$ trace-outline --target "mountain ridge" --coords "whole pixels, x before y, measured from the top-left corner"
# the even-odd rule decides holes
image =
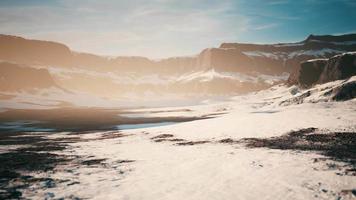
[[[214,94],[238,94],[265,89],[286,79],[286,75],[295,72],[299,67],[300,63],[312,59],[329,58],[338,54],[356,50],[356,33],[349,36],[309,36],[306,40],[295,43],[286,43],[258,45],[254,44],[224,43],[217,48],[206,48],[196,55],[191,57],[174,57],[154,61],[146,57],[130,56],[104,57],[93,54],[71,51],[69,47],[61,43],[37,40],[29,40],[16,36],[0,35],[0,60],[13,63],[47,69],[60,86],[70,91],[81,91],[109,98],[113,95],[121,95],[130,94],[134,91],[140,94],[150,92],[167,93],[171,92],[179,94],[189,93],[198,95],[207,93]],[[196,77],[190,80],[183,77]],[[320,42],[320,39],[328,42]],[[178,81],[183,78],[184,82]],[[334,38],[343,37],[340,39]]]
[[[321,57],[319,55],[315,56],[301,52],[296,56],[297,51],[308,51],[325,49],[330,51],[320,55],[324,57],[330,57],[343,52],[352,51],[356,51],[356,34],[349,34],[337,36],[325,35],[311,35],[301,42],[291,43],[263,44],[237,43],[222,43],[218,48],[208,48],[191,57],[168,57],[157,61],[141,56],[126,56],[106,57],[88,53],[72,51],[67,45],[56,42],[26,39],[18,36],[4,35],[0,34],[0,59],[7,61],[18,62],[22,64],[49,65],[72,66],[83,66],[95,68],[104,65],[111,69],[120,68],[131,70],[155,71],[164,73],[173,72],[179,73],[183,71],[195,70],[196,68],[203,69],[212,68],[233,71],[237,70],[233,68],[240,68],[239,63],[245,64],[246,62],[253,63],[260,65],[260,57],[268,57],[266,53],[274,53],[272,59],[264,59],[264,61],[272,62],[276,69],[271,68],[263,73],[273,70],[273,73],[281,73],[280,65],[288,66],[286,71],[290,72],[298,66],[299,62],[314,58]],[[231,60],[234,66],[226,67],[227,64],[220,61],[224,59]],[[291,55],[289,59],[287,54],[293,52],[297,58],[294,61]],[[251,52],[262,52],[266,54],[263,55],[252,55]],[[256,66],[251,67],[251,63],[243,67],[250,67],[255,70]],[[279,60],[278,66],[273,60]],[[282,52],[286,55],[283,59]],[[149,67],[150,70],[144,69]]]

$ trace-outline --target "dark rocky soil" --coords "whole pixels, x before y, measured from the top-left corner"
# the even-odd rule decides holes
[[[23,132],[15,133],[8,133],[4,132],[0,134],[0,147],[10,147],[10,145],[22,145],[17,148],[0,153],[0,199],[26,199],[22,194],[21,190],[38,185],[41,187],[48,188],[55,187],[59,184],[64,184],[68,186],[79,184],[78,180],[60,179],[53,179],[49,177],[38,177],[37,174],[42,173],[50,174],[62,170],[70,170],[62,166],[72,166],[73,168],[90,167],[107,167],[105,158],[96,158],[92,156],[65,155],[60,152],[64,150],[70,150],[68,143],[81,141],[83,142],[91,140],[80,139],[80,137],[71,137],[50,139],[47,135],[53,133],[27,133]],[[108,132],[102,136],[99,140],[128,136],[118,133]],[[116,164],[135,162],[132,160],[118,160]],[[73,199],[80,199],[77,197],[70,197]],[[79,135],[84,133],[78,133]]]
[[[201,144],[210,143],[210,141],[205,140],[203,141],[192,141],[180,142],[176,143],[176,145],[183,146],[189,146]]]
[[[326,156],[335,161],[340,161],[348,163],[351,167],[346,174],[352,175],[356,175],[356,132],[331,132],[321,133],[321,131],[315,128],[300,129],[302,130],[293,131],[281,136],[269,138],[246,138],[239,141],[243,143],[248,147],[253,148],[267,147],[265,148],[288,150],[315,151],[320,153]]]

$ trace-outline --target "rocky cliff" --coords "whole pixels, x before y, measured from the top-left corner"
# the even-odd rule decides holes
[[[329,59],[324,68],[322,72],[318,81],[318,83],[324,83],[335,80],[345,79],[350,77],[356,75],[356,52],[351,52],[349,53],[343,53],[345,54],[335,56]]]
[[[27,91],[31,90],[32,91],[38,89],[42,89],[46,88],[57,87],[55,82],[49,73],[47,69],[38,69],[22,65],[14,64],[6,62],[0,62],[0,91],[7,92]]]
[[[48,69],[59,85],[69,90],[77,90],[105,96],[112,95],[114,91],[121,91],[117,94],[131,93],[133,91],[141,93],[159,91],[157,92],[198,93],[217,93],[221,94],[232,93],[243,93],[263,89],[280,82],[286,80],[286,74],[299,71],[291,75],[290,82],[298,82],[309,85],[317,81],[327,80],[344,75],[336,75],[330,68],[320,79],[318,75],[324,68],[323,60],[344,52],[356,51],[356,34],[336,36],[316,36],[312,35],[303,41],[294,43],[266,44],[223,43],[217,48],[209,48],[192,57],[178,57],[162,59],[158,61],[136,56],[126,57],[121,56],[112,58],[85,53],[73,52],[67,46],[60,43],[36,40],[30,40],[19,37],[6,35],[0,35],[0,60],[25,65],[34,66]],[[19,72],[17,77],[13,76],[13,81],[21,83],[25,75],[19,75],[24,72]],[[304,63],[300,69],[300,63],[311,59],[320,59],[314,63]],[[45,71],[30,71],[29,74],[43,72]],[[300,71],[303,78],[298,79]],[[48,77],[44,73],[39,76]],[[44,78],[47,82],[50,78]]]
[[[288,84],[296,84],[300,85],[304,87],[309,87],[316,84],[324,83],[337,80],[349,78],[350,77],[356,75],[356,52],[350,52],[334,56],[328,59],[319,59],[309,60],[305,62],[301,63],[300,67],[297,68],[294,73],[292,73],[288,80]]]
[[[67,65],[70,63],[72,56],[70,49],[66,46],[62,44],[54,42],[35,40],[30,40],[19,37],[13,36],[4,35],[0,35],[0,60],[7,61],[24,64],[33,65]]]
[[[239,52],[236,56],[240,56],[241,53],[252,59],[245,66],[257,71],[261,71],[264,73],[271,73],[292,72],[299,67],[300,62],[317,58],[328,58],[341,53],[353,51],[356,51],[356,34],[347,34],[349,35],[332,36],[328,35],[322,36],[318,36],[310,35],[306,40],[295,43],[285,43],[264,45],[262,44],[252,44],[230,43],[224,43],[218,48]],[[236,69],[236,66],[244,62],[240,62],[232,66],[231,65],[231,70]]]
[[[20,37],[4,35],[0,35],[0,59],[6,61],[14,62],[24,64],[49,65],[77,67],[82,67],[88,69],[119,71],[126,71],[148,73],[183,73],[192,71],[213,69],[217,71],[224,71],[245,73],[250,74],[257,73],[273,75],[280,74],[284,72],[292,72],[298,67],[300,62],[316,58],[328,58],[341,53],[352,51],[356,51],[356,34],[350,34],[338,36],[317,36],[311,35],[304,41],[293,43],[265,44],[222,43],[219,48],[209,48],[204,50],[196,56],[188,57],[180,57],[163,59],[158,61],[151,60],[147,58],[134,56],[132,57],[123,57],[109,58],[90,54],[73,52],[66,46],[60,43],[35,40],[28,40]]]

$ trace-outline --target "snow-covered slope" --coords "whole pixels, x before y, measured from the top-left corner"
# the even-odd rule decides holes
[[[153,116],[202,116],[215,113],[215,118],[193,121],[158,127],[93,133],[76,135],[82,139],[70,144],[70,148],[59,152],[65,155],[101,160],[101,164],[96,166],[59,165],[52,174],[31,174],[37,177],[50,177],[54,180],[68,180],[51,187],[36,185],[22,191],[25,196],[31,198],[71,198],[108,199],[272,199],[354,199],[353,192],[356,186],[356,178],[343,172],[351,167],[341,161],[334,161],[315,152],[305,152],[285,150],[274,150],[265,148],[251,149],[234,142],[242,138],[261,138],[279,136],[293,130],[314,127],[318,128],[321,134],[334,131],[356,131],[356,103],[355,99],[344,101],[330,101],[330,96],[324,96],[328,91],[356,81],[355,76],[347,80],[330,82],[310,89],[304,89],[279,85],[266,90],[251,94],[233,97],[228,101],[176,108],[156,108],[135,110],[131,112],[146,112]],[[311,94],[302,101],[283,104],[287,99],[298,97],[307,92]],[[54,138],[70,138],[74,136],[67,133],[58,133],[49,137]],[[102,138],[111,134],[117,134],[117,137]]]

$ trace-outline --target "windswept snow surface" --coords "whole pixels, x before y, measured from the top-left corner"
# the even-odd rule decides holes
[[[265,149],[249,149],[239,144],[224,144],[216,142],[221,139],[230,138],[236,140],[241,138],[252,137],[256,138],[278,136],[290,131],[310,127],[315,127],[321,130],[340,131],[356,131],[356,101],[334,102],[329,101],[314,103],[306,103],[283,106],[278,104],[285,99],[300,94],[293,88],[280,85],[267,90],[252,94],[234,97],[228,102],[213,103],[202,105],[177,108],[142,109],[136,111],[145,112],[162,116],[166,115],[189,116],[203,116],[209,114],[215,114],[215,118],[175,124],[165,126],[119,131],[127,137],[71,143],[72,149],[60,153],[91,156],[98,159],[106,158],[105,168],[82,167],[73,169],[69,166],[65,166],[66,171],[59,171],[48,176],[61,179],[66,178],[75,179],[78,183],[73,185],[59,184],[55,187],[39,190],[26,190],[24,195],[30,198],[39,197],[59,198],[72,196],[76,197],[94,199],[178,199],[205,199],[274,199],[354,199],[353,193],[342,193],[356,188],[356,180],[355,176],[346,175],[342,176],[338,175],[339,169],[330,169],[326,167],[328,162],[339,163],[335,161],[326,160],[317,162],[313,159],[324,157],[314,152],[302,152]],[[173,138],[189,141],[208,141],[208,143],[186,146],[177,145],[170,141],[155,142],[152,138],[161,134],[171,134]],[[97,132],[80,137],[98,138],[106,132]],[[341,83],[337,81],[324,86],[328,87]],[[135,162],[124,163],[119,160],[131,160]],[[62,133],[55,137],[65,137],[67,133]]]

